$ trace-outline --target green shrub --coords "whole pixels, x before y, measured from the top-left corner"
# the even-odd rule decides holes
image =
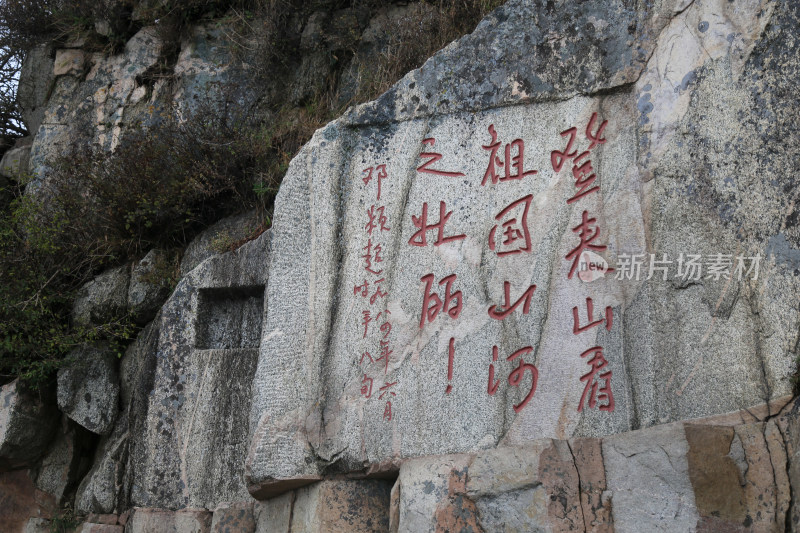
[[[67,153],[51,164],[51,170],[28,187],[31,193],[23,194],[26,183],[18,183],[10,207],[0,211],[0,312],[0,383],[20,376],[35,385],[49,379],[71,349],[83,343],[98,340],[114,341],[120,349],[136,333],[128,316],[115,317],[107,323],[92,328],[71,326],[69,316],[77,290],[102,269],[134,260],[153,247],[178,251],[200,230],[221,217],[258,206],[267,222],[274,197],[291,159],[316,130],[343,111],[343,106],[373,99],[442,46],[470,30],[498,2],[494,0],[444,0],[432,2],[434,17],[388,29],[391,39],[387,50],[369,70],[373,74],[363,79],[353,101],[341,103],[337,85],[338,76],[351,59],[359,66],[358,36],[342,40],[349,48],[332,52],[332,71],[325,89],[298,107],[281,100],[268,102],[260,120],[254,112],[223,104],[201,103],[192,113],[170,113],[157,125],[146,128],[128,125],[113,153],[84,139],[75,139]],[[256,76],[287,76],[299,59],[298,35],[292,34],[288,20],[306,19],[313,10],[361,6],[374,15],[383,4],[377,1],[323,1],[311,3],[294,0],[190,0],[186,2],[155,2],[149,16],[165,28],[179,29],[198,19],[225,14],[240,21],[236,33],[247,53],[263,58],[261,65],[252,66]],[[107,15],[97,9],[126,2],[109,2],[8,0],[0,6],[0,28],[19,39],[17,46],[25,47],[60,33],[92,32],[93,20]],[[122,29],[106,42],[110,54],[125,37],[125,12],[118,16]],[[216,242],[221,251],[233,249],[246,241]],[[256,238],[269,224],[259,226],[244,240]],[[222,90],[235,102],[237,86]],[[430,38],[418,38],[421,27]],[[166,66],[160,77],[170,71],[168,60]]]

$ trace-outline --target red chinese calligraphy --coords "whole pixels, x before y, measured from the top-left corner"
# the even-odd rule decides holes
[[[534,395],[538,381],[538,369],[532,364],[525,363],[522,356],[532,352],[533,348],[529,346],[516,351],[506,359],[511,362],[519,357],[519,366],[511,372],[508,378],[508,382],[510,386],[519,387],[523,379],[525,371],[531,371],[531,386],[530,390],[523,400],[518,404],[513,406],[514,411],[517,413],[523,409]]]
[[[384,214],[385,206],[378,206],[372,205],[367,211],[368,221],[365,228],[371,237],[373,230],[377,228],[380,231],[388,231],[391,229],[386,226],[387,218]]]
[[[388,390],[399,382],[385,382],[384,386],[380,387],[379,392],[380,392],[379,399],[383,399],[387,395],[396,396],[396,392]]]
[[[457,277],[456,274],[452,274],[442,279],[439,283],[439,285],[445,284],[445,296],[443,301],[436,293],[431,290],[435,279],[433,274],[427,274],[420,279],[425,282],[424,294],[420,324],[420,329],[424,326],[426,319],[430,324],[436,317],[440,311],[446,312],[451,318],[455,319],[459,316],[463,306],[461,291],[451,292],[452,286]]]
[[[573,127],[561,132],[560,135],[563,137],[568,137],[567,147],[562,151],[555,150],[551,152],[551,164],[555,172],[560,172],[566,162],[577,155],[577,150],[572,150],[577,133],[577,128]]]
[[[528,195],[510,204],[495,217],[496,221],[501,221],[508,216],[511,217],[500,224],[494,226],[489,235],[489,246],[491,250],[496,252],[498,256],[531,251],[531,239],[527,221],[528,214],[532,201],[533,195]],[[521,216],[510,216],[521,210]]]
[[[518,404],[513,406],[514,411],[518,413],[529,403],[535,392],[538,382],[538,369],[532,364],[526,363],[522,357],[533,352],[532,346],[527,346],[516,351],[506,358],[507,361],[513,361],[519,359],[519,366],[510,373],[507,379],[509,385],[515,387],[519,387],[523,380],[526,371],[531,372],[531,387],[529,391],[522,401]],[[490,364],[487,391],[489,395],[494,395],[499,387],[500,380],[495,380],[495,371],[494,364],[498,359],[498,347],[493,345],[492,354],[492,363]]]
[[[363,310],[362,313],[363,317],[362,318],[362,324],[364,327],[364,333],[362,338],[366,338],[366,336],[368,329],[368,325],[372,320],[371,314],[369,310]]]
[[[385,407],[383,417],[384,420],[391,421],[392,419],[392,406],[391,401],[387,401]]]
[[[452,384],[454,360],[455,350],[455,338],[450,338],[448,349],[448,377],[447,375],[448,383],[445,393],[449,395],[452,390]]]
[[[375,304],[378,298],[387,297],[388,293],[381,290],[380,283],[384,281],[384,277],[375,282],[376,286],[375,293],[371,296],[369,301],[371,305]]]
[[[581,254],[586,250],[602,251],[606,249],[607,245],[593,244],[593,242],[599,235],[599,226],[592,231],[592,226],[596,224],[596,219],[589,217],[588,213],[585,209],[582,213],[582,220],[580,224],[572,229],[573,233],[578,233],[581,243],[565,256],[565,259],[573,261],[568,274],[568,279],[572,278],[580,260]]]
[[[366,297],[368,294],[369,285],[367,281],[365,280],[363,284],[354,286],[353,294],[355,295],[359,295],[359,293],[362,297]]]
[[[578,130],[575,126],[564,131],[559,134],[563,137],[568,137],[567,146],[563,151],[555,150],[551,152],[551,163],[554,171],[559,172],[565,163],[577,155],[577,149],[573,150]],[[586,152],[590,151],[600,144],[604,144],[607,140],[602,135],[609,121],[605,120],[597,127],[597,130],[593,132],[598,116],[595,111],[591,117],[585,130],[586,138],[591,142]]]
[[[411,218],[414,225],[419,230],[407,241],[410,245],[423,247],[427,245],[427,232],[431,230],[437,230],[438,234],[436,241],[434,242],[434,246],[439,246],[444,243],[464,239],[467,237],[463,234],[444,237],[444,227],[446,223],[452,215],[452,211],[446,212],[446,205],[444,201],[440,201],[439,216],[439,221],[435,224],[427,224],[428,208],[428,202],[423,203],[422,212],[419,218],[412,214]]]
[[[497,305],[489,307],[488,313],[491,318],[498,320],[503,320],[517,308],[520,304],[524,302],[523,307],[523,314],[528,314],[530,309],[531,301],[537,285],[531,285],[515,303],[511,304],[511,298],[510,294],[511,286],[511,282],[504,281],[504,302],[501,307]]]
[[[381,263],[383,260],[380,254],[382,249],[380,244],[375,244],[373,248],[372,240],[368,238],[368,243],[363,249],[366,253],[362,257],[365,261],[365,270],[371,274],[378,275],[382,273],[383,269],[376,271],[372,269],[373,263]]]
[[[588,396],[588,404],[589,408],[594,408],[600,400],[606,402],[598,406],[599,410],[610,411],[614,411],[614,400],[611,385],[612,371],[601,372],[607,367],[608,363],[604,357],[602,347],[596,346],[587,350],[581,354],[582,358],[592,355],[592,357],[586,362],[591,366],[591,370],[579,379],[585,383],[585,387],[577,410],[582,412]]]
[[[509,143],[505,144],[504,151],[504,156],[502,159],[498,153],[502,144],[498,139],[497,131],[492,123],[488,128],[491,137],[490,144],[482,146],[484,150],[490,151],[489,162],[482,181],[484,187],[489,179],[492,184],[496,184],[500,181],[519,180],[526,176],[537,174],[536,170],[523,171],[524,161],[524,142],[520,139],[516,139]],[[498,167],[503,168],[503,175],[498,174]],[[516,150],[516,154],[512,155],[512,150]]]
[[[417,168],[417,172],[433,174],[433,175],[449,177],[463,177],[464,173],[459,172],[443,171],[444,170],[429,168],[434,164],[438,162],[442,159],[442,155],[439,153],[424,151],[419,154],[421,159],[422,158],[428,159],[424,163]],[[432,148],[435,144],[435,138],[427,138],[422,141],[423,145],[429,146]]]
[[[568,204],[576,202],[587,195],[591,193],[599,191],[600,187],[596,186],[590,187],[596,181],[596,175],[593,170],[591,159],[581,164],[580,163],[581,160],[589,155],[589,150],[583,152],[574,159],[575,165],[573,166],[572,173],[575,180],[575,186],[579,189],[577,193],[567,200]]]
[[[500,380],[494,380],[495,372],[494,364],[498,359],[498,347],[493,345],[492,354],[492,363],[490,363],[488,379],[487,393],[490,395],[494,395],[499,387]]]
[[[361,394],[366,398],[370,398],[372,393],[373,379],[364,374],[362,381]]]
[[[388,371],[389,357],[394,351],[389,349],[389,340],[380,340],[379,345],[381,350],[380,357],[376,358],[376,362],[384,361],[384,373],[385,375]]]
[[[596,132],[591,133],[598,116],[597,112],[594,112],[591,117],[585,131],[586,136],[591,142],[591,143],[587,150],[592,150],[596,145],[606,143],[606,139],[602,137],[603,132],[607,125],[608,121],[606,119],[601,123]]]
[[[613,309],[608,305],[605,310],[605,318],[598,319],[593,321],[594,311],[593,299],[587,296],[586,300],[588,324],[584,326],[580,326],[578,316],[578,306],[573,307],[572,313],[573,315],[573,334],[577,335],[578,334],[598,326],[605,322],[606,329],[610,331],[613,325]]]
[[[362,173],[367,173],[367,176],[363,177],[362,180],[367,186],[373,177],[373,170],[377,171],[376,172],[377,184],[377,200],[380,200],[381,196],[381,188],[382,180],[386,178],[388,175],[385,164],[382,164],[375,167],[369,167],[363,170]]]

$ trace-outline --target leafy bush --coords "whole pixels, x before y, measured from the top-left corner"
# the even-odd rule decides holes
[[[270,144],[263,141],[269,136],[246,118],[224,110],[206,109],[183,119],[172,116],[155,129],[130,131],[113,153],[78,141],[57,161],[45,180],[33,184],[36,192],[24,194],[18,189],[10,210],[0,215],[0,276],[9,283],[0,284],[0,380],[21,376],[33,381],[45,380],[67,352],[83,342],[101,339],[124,342],[134,333],[129,317],[117,317],[109,323],[92,328],[69,327],[69,312],[77,289],[101,269],[136,258],[152,247],[180,249],[198,230],[225,214],[272,200],[256,196],[254,186],[277,188],[261,170],[270,164]]]
[[[0,383],[20,376],[36,385],[48,379],[71,349],[83,343],[101,339],[116,342],[120,348],[135,334],[130,317],[120,316],[94,328],[70,325],[70,308],[79,287],[104,268],[134,260],[152,247],[179,250],[202,228],[224,216],[259,205],[268,221],[268,212],[290,160],[317,129],[343,111],[343,106],[373,99],[442,46],[470,30],[499,0],[440,0],[409,24],[387,29],[391,41],[375,65],[358,56],[358,36],[342,40],[344,49],[332,51],[332,70],[325,88],[297,106],[282,98],[268,102],[260,118],[253,112],[228,105],[202,104],[191,114],[169,113],[158,125],[145,128],[129,125],[113,153],[84,139],[75,139],[68,153],[52,163],[50,172],[32,184],[14,183],[12,205],[0,211],[0,316]],[[242,50],[263,61],[253,67],[256,82],[268,76],[287,76],[300,60],[299,34],[291,32],[290,20],[306,20],[313,10],[360,6],[373,16],[383,5],[376,0],[328,0],[311,3],[296,0],[177,0],[170,2],[154,1],[148,15],[169,33],[199,19],[224,14],[239,21],[234,39],[241,39]],[[0,6],[0,49],[14,38],[18,50],[59,34],[91,31],[96,19],[117,16],[118,27],[106,41],[96,41],[109,54],[131,29],[130,13],[106,10],[128,3],[55,0],[8,0]],[[351,60],[368,74],[364,75],[352,101],[343,101],[336,83]],[[221,249],[232,249],[244,242],[217,242]],[[229,87],[227,101],[236,101],[236,87]],[[254,238],[267,228],[262,224],[248,238]]]

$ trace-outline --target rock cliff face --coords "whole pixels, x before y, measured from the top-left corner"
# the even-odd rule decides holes
[[[795,174],[800,118],[793,89],[800,78],[795,42],[800,34],[800,7],[786,0],[563,1],[511,0],[374,101],[355,108],[318,131],[292,162],[279,190],[271,229],[231,253],[204,251],[213,234],[249,224],[243,219],[228,221],[196,240],[185,257],[183,278],[116,368],[98,347],[93,372],[64,371],[59,378],[58,405],[66,416],[57,432],[55,399],[33,398],[18,384],[6,385],[0,398],[0,501],[13,530],[34,530],[54,513],[50,499],[17,496],[42,491],[59,502],[71,491],[85,531],[800,531],[798,403],[791,398],[800,336],[800,235]],[[151,120],[166,98],[187,106],[223,75],[241,81],[242,98],[259,99],[244,70],[224,54],[225,32],[201,27],[187,37],[175,67],[176,85],[141,84],[158,60],[161,42],[145,27],[114,57],[89,59],[79,48],[33,53],[40,74],[26,91],[26,119],[39,125],[28,156],[19,147],[7,164],[46,175],[47,161],[88,117],[94,139],[112,149],[130,120]],[[110,306],[137,309],[143,323],[154,315],[164,294],[140,281],[149,261],[105,274],[87,286],[74,314],[90,321]],[[321,19],[312,17],[303,25],[304,48],[312,51]],[[313,72],[320,59],[309,52],[299,72]],[[80,450],[90,449],[97,440],[91,464],[79,465]]]

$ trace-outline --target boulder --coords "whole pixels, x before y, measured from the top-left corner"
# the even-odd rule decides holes
[[[130,487],[130,505],[166,509],[189,507],[213,509],[226,502],[248,501],[250,497],[245,484],[243,472],[249,441],[248,415],[263,318],[265,277],[262,265],[268,260],[269,232],[235,250],[209,258],[183,278],[161,310],[152,327],[156,336],[141,344],[142,363],[123,363],[123,375],[136,368],[146,368],[132,394],[143,401],[129,420],[139,426],[128,430],[134,439],[130,444],[130,456],[125,485]]]
[[[63,504],[73,492],[87,468],[87,455],[93,444],[88,432],[64,416],[61,422],[59,430],[48,451],[44,456],[39,464],[35,482],[37,488],[53,496],[59,505]]]
[[[57,428],[58,412],[51,394],[44,388],[33,392],[18,379],[0,387],[0,472],[31,465],[45,453]]]
[[[127,416],[120,416],[112,433],[101,440],[99,444],[90,470],[83,478],[76,491],[74,505],[75,511],[82,514],[97,513],[113,513],[121,510],[124,505],[122,489],[128,454],[129,439],[128,420]]]
[[[158,509],[135,508],[125,528],[125,533],[150,533],[156,531],[160,533],[209,533],[212,519],[212,513],[204,509],[183,509],[179,511],[170,511]]]
[[[185,276],[203,261],[211,256],[230,251],[231,247],[253,235],[262,227],[264,222],[258,212],[254,210],[246,213],[225,218],[217,222],[194,238],[189,244],[184,252],[180,266],[181,276]]]
[[[0,162],[0,175],[15,181],[18,181],[26,177],[28,170],[28,163],[31,147],[29,143],[23,144],[17,143],[17,145],[4,153]]]
[[[128,309],[136,321],[141,324],[147,324],[153,319],[161,306],[167,298],[171,290],[171,279],[174,275],[173,269],[178,265],[173,265],[172,256],[164,251],[152,249],[142,259],[133,265],[128,291]]]
[[[121,266],[105,271],[84,285],[79,291],[73,304],[72,315],[73,322],[80,325],[91,325],[102,324],[125,315],[127,311],[128,299],[128,292],[130,280],[130,266]]]
[[[249,501],[218,506],[213,512],[211,527],[211,533],[254,533],[256,525],[254,511],[254,501]]]
[[[21,70],[17,93],[17,101],[26,127],[31,134],[36,134],[43,120],[46,106],[54,81],[54,49],[52,44],[47,43],[36,46],[26,54]]]
[[[24,533],[51,533],[52,529],[52,525],[51,520],[40,518],[30,518],[25,525]]]
[[[93,433],[104,435],[112,430],[118,408],[119,388],[118,362],[116,354],[105,346],[86,345],[71,352],[68,357],[70,364],[58,370],[58,407],[70,418]]]
[[[370,480],[327,480],[299,489],[287,495],[257,504],[257,525],[255,531],[259,533],[331,533],[343,531],[355,533],[368,533],[389,531],[389,507],[392,482],[378,479]]]
[[[149,397],[153,388],[159,332],[158,319],[144,328],[127,350],[120,364],[120,398],[121,410],[117,415],[113,432],[101,439],[90,469],[79,485],[75,498],[75,510],[81,513],[120,513],[129,508],[129,494],[132,486],[137,486],[137,474],[144,465],[149,451],[145,438]]]
[[[57,49],[55,57],[53,71],[53,76],[68,75],[82,75],[84,68],[85,55],[82,50],[76,49]]]
[[[120,525],[97,524],[91,523],[85,523],[80,526],[80,529],[78,529],[78,533],[125,533],[125,528]]]

